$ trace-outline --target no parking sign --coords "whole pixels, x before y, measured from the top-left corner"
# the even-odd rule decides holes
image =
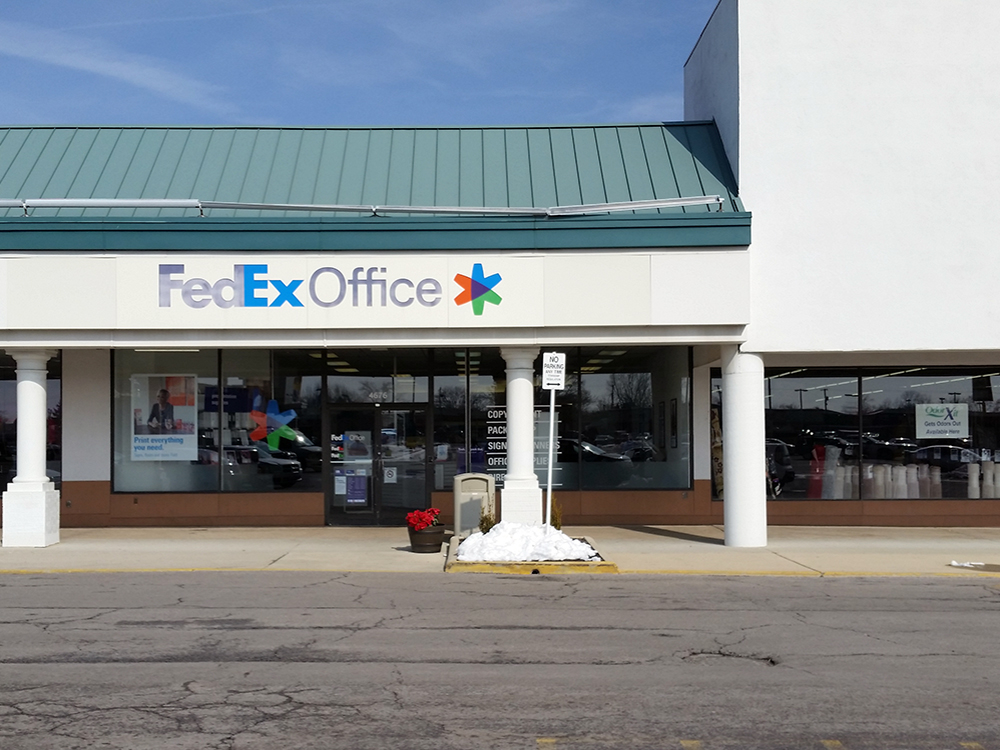
[[[548,352],[543,354],[542,367],[542,388],[548,390],[559,390],[564,389],[565,385],[566,356],[565,353]]]

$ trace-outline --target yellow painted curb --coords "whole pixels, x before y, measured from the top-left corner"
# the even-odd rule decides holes
[[[795,571],[741,570],[736,569],[730,570],[704,569],[626,569],[618,571],[623,574],[641,574],[715,576],[725,576],[729,577],[746,576],[806,577],[823,577],[826,573],[811,570]]]
[[[616,564],[603,558],[592,539],[588,537],[582,537],[603,559],[594,562],[580,561],[537,561],[515,562],[464,562],[456,559],[459,540],[453,537],[449,542],[448,553],[445,565],[445,572],[461,572],[528,575],[533,574],[604,574],[611,573],[616,574],[620,572]]]
[[[1000,578],[1000,573],[970,570],[966,572],[901,572],[879,571],[794,571],[742,570],[655,569],[626,569],[617,571],[622,574],[637,575],[679,575],[745,577],[751,576],[766,577],[808,577],[812,578],[829,577],[975,577]]]

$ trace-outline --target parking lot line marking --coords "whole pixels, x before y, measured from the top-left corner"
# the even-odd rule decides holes
[[[828,750],[843,750],[843,746],[841,742],[836,740],[820,740],[820,743]]]
[[[983,746],[979,743],[975,742],[960,742],[959,744],[966,750],[984,750]]]
[[[685,750],[701,750],[702,745],[701,741],[697,740],[680,740],[680,743]]]

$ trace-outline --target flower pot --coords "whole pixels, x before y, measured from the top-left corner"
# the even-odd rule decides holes
[[[412,551],[418,553],[436,553],[440,552],[445,536],[445,526],[441,525],[433,525],[417,531],[408,526],[409,539]]]

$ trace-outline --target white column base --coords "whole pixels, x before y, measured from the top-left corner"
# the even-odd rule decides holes
[[[501,491],[501,520],[532,525],[541,525],[543,521],[542,514],[542,490],[535,477],[529,479],[517,480],[505,480],[505,485]]]
[[[31,482],[15,483],[11,482],[3,496],[2,547],[45,547],[59,543],[60,539],[59,519],[60,515],[60,494],[52,482]]]

